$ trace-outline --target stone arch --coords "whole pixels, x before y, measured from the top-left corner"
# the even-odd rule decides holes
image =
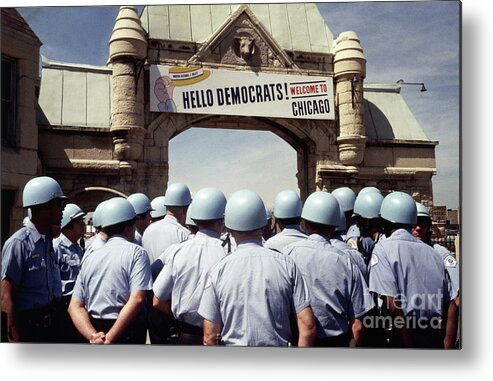
[[[174,114],[161,113],[148,125],[144,143],[145,160],[161,164],[161,168],[167,173],[160,177],[160,194],[166,186],[168,178],[168,151],[169,141],[179,134],[191,128],[212,128],[238,130],[247,130],[270,131],[288,143],[297,153],[297,179],[302,199],[306,198],[309,194],[317,189],[316,180],[317,163],[320,159],[320,155],[330,160],[327,155],[331,153],[335,162],[337,158],[337,148],[330,149],[329,147],[336,147],[336,125],[325,121],[320,121],[242,116],[210,115],[182,114]]]
[[[122,197],[126,198],[128,195],[118,190],[106,187],[88,186],[88,187],[77,189],[67,194],[68,200],[69,202],[77,204],[81,209],[87,212],[93,212],[98,204],[103,201],[113,197]]]

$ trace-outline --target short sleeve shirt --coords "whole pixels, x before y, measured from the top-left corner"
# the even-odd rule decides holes
[[[434,244],[433,248],[438,252],[444,263],[446,270],[449,275],[451,283],[452,289],[451,299],[455,298],[459,292],[460,286],[460,270],[459,265],[455,258],[450,251],[446,248],[438,244]]]
[[[207,281],[198,311],[201,316],[210,321],[222,325],[222,337],[225,345],[252,346],[287,346],[292,340],[290,320],[310,305],[310,294],[299,270],[292,259],[280,253],[263,248],[260,241],[243,241],[238,246],[235,252],[225,257],[214,266]]]
[[[106,244],[94,252],[84,261],[74,289],[72,297],[83,301],[90,316],[100,319],[117,319],[121,310],[128,301],[131,293],[137,291],[146,291],[152,289],[152,280],[149,260],[146,252],[140,246],[127,241],[124,237],[116,235],[110,238]]]
[[[175,217],[168,215],[166,215],[163,219],[152,223],[145,229],[142,239],[142,245],[148,254],[151,265],[170,245],[182,242],[188,239],[190,234],[190,231],[181,225]]]
[[[58,260],[60,271],[62,290],[63,296],[67,296],[72,294],[76,279],[79,273],[80,268],[83,255],[83,250],[81,246],[75,243],[72,243],[62,232],[59,237],[54,240],[54,247]]]
[[[35,309],[48,304],[57,299],[61,298],[62,294],[60,272],[58,261],[53,249],[51,236],[41,236],[33,223],[30,220],[26,225],[11,236],[4,245],[2,252],[2,259],[1,280],[7,278],[17,286],[17,290],[14,302],[16,309],[20,311]]]
[[[429,318],[442,315],[442,303],[450,301],[450,282],[443,263],[441,259],[431,247],[413,236],[408,230],[400,229],[395,231],[392,235],[375,246],[371,260],[369,284],[370,291],[383,296],[393,297],[400,302],[405,316],[412,316],[418,318]]]
[[[304,233],[300,229],[299,225],[288,225],[279,233],[270,238],[265,242],[264,247],[281,252],[284,247],[289,244],[301,239],[306,239],[308,236]]]
[[[299,241],[285,247],[282,251],[295,261],[309,287],[312,297],[312,306],[317,325],[317,338],[335,337],[348,332],[351,319],[360,317],[370,310],[374,305],[369,295],[370,295],[359,270],[351,261],[348,256],[337,249],[325,238],[317,234],[312,234],[305,240]]]
[[[170,256],[166,259],[166,264],[154,283],[153,288],[154,295],[159,299],[164,301],[171,300],[173,314],[176,319],[201,328],[203,324],[203,318],[197,313],[209,270],[220,260],[226,255],[226,253],[218,234],[205,230],[201,230],[193,238],[175,246],[173,251]]]

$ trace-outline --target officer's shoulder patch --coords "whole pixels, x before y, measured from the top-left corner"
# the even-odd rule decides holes
[[[379,261],[378,257],[374,254],[371,257],[370,262],[370,266],[372,267],[378,263]]]
[[[457,263],[455,259],[452,255],[449,255],[444,259],[445,267],[456,267]]]
[[[353,238],[349,238],[347,242],[346,242],[348,246],[349,246],[353,249],[358,250],[358,247],[357,240]]]

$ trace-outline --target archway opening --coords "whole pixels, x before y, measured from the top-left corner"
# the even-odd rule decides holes
[[[178,182],[186,183],[193,193],[204,187],[213,186],[222,190],[227,197],[237,190],[244,189],[251,189],[259,194],[268,208],[272,208],[276,194],[285,189],[292,189],[299,194],[298,181],[296,175],[298,171],[298,162],[296,150],[281,138],[269,131],[234,130],[211,128],[198,128],[194,127],[183,132],[169,141],[169,183]]]

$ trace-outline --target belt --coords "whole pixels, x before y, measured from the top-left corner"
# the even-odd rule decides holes
[[[186,334],[198,336],[203,336],[203,329],[199,327],[192,325],[182,321],[178,321],[177,323],[180,330],[182,332]]]
[[[31,310],[27,310],[19,312],[19,317],[28,324],[33,327],[46,329],[54,326],[56,318],[56,309],[54,305],[48,305],[41,308]]]

